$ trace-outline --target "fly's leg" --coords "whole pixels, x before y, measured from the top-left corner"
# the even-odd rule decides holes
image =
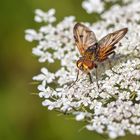
[[[112,57],[114,59],[116,54],[114,50],[112,53],[113,54]]]
[[[96,73],[95,71],[96,83],[99,90],[98,76],[97,68],[97,64],[95,65]],[[90,72],[89,75],[91,83],[93,83],[92,80]]]
[[[99,89],[98,76],[97,66],[95,67],[96,71],[95,75],[96,77],[96,81],[98,89]]]
[[[78,80],[79,74],[79,70],[77,70],[77,74],[76,79],[74,82],[73,81],[69,87],[70,89]]]
[[[113,70],[112,67],[111,60],[108,58],[109,65],[110,69],[113,73],[118,74],[118,73]],[[113,58],[114,58],[116,53],[114,52],[116,51],[111,51],[113,52],[109,52],[111,53],[108,55],[113,54],[112,57]]]
[[[96,69],[95,75],[96,79],[96,83],[99,90],[98,78],[97,67]],[[92,84],[93,83],[91,73],[88,73],[90,82]]]
[[[90,82],[91,83],[93,83],[90,71],[88,74]]]
[[[78,80],[79,74],[79,70],[77,70],[77,74],[76,79],[74,82],[75,84]]]
[[[108,59],[110,71],[111,70],[113,73],[117,74],[119,74],[112,69],[112,65],[110,59]]]

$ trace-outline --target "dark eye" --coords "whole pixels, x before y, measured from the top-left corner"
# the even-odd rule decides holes
[[[80,35],[80,38],[83,38],[83,35]]]

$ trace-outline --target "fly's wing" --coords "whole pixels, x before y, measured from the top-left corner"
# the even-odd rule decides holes
[[[86,50],[91,46],[92,46],[97,42],[94,32],[92,32],[89,28],[84,25],[80,23],[79,23],[75,24],[75,25],[73,29],[73,32],[76,45],[81,55],[83,56]]]
[[[123,29],[116,31],[107,35],[101,39],[98,43],[98,49],[97,53],[98,51],[97,57],[98,61],[102,61],[106,59],[113,51],[115,48],[114,44],[115,45],[117,43],[124,37],[128,30],[127,28],[123,28]]]

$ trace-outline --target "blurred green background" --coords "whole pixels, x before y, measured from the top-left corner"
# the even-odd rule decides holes
[[[83,126],[84,124],[80,122],[79,123],[71,119],[67,116],[59,116],[57,112],[49,111],[41,105],[41,99],[37,96],[30,94],[33,92],[37,92],[33,85],[29,84],[32,82],[32,76],[38,74],[41,67],[46,64],[39,64],[36,57],[31,54],[32,47],[36,44],[25,41],[24,36],[24,30],[28,28],[37,28],[38,24],[33,21],[34,15],[34,11],[36,8],[40,8],[46,11],[51,8],[55,8],[57,12],[56,14],[58,21],[62,20],[64,16],[72,15],[76,16],[78,21],[88,21],[92,22],[98,19],[93,15],[89,15],[81,8],[81,4],[82,0],[38,0],[40,1],[34,0],[2,0],[0,6],[0,140],[56,140],[83,140],[87,139],[90,140],[94,139],[99,140],[104,138],[95,133],[90,132],[85,129],[80,132],[79,131]],[[123,138],[125,140],[134,138],[133,139],[137,140],[140,138],[133,136],[130,136]]]

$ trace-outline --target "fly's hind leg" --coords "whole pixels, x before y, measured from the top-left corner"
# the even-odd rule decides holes
[[[109,57],[108,59],[109,67],[112,72],[116,74],[119,74],[113,70],[112,67],[111,61]],[[114,58],[116,53],[114,52],[116,51],[113,51],[111,52],[107,55],[111,55],[112,53],[112,58]]]
[[[114,59],[116,54],[115,51],[112,51],[111,53],[112,55],[113,60]]]

